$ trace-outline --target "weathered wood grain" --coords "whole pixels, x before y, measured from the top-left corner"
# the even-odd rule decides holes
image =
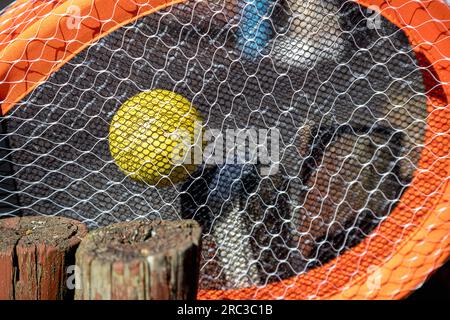
[[[76,255],[77,264],[80,272],[81,288],[76,290],[75,298],[82,300],[136,299],[140,300],[179,299],[194,299],[197,293],[201,230],[197,222],[190,220],[180,221],[137,221],[114,224],[91,232],[81,243]]]
[[[77,221],[59,217],[19,217],[0,220],[0,300],[56,300],[73,298],[74,291],[69,289],[66,284],[68,275],[67,267],[75,263],[75,251],[82,238],[87,232],[85,225]]]

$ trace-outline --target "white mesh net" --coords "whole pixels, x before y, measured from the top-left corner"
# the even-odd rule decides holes
[[[411,182],[423,145],[427,113],[422,71],[404,32],[373,11],[351,1],[197,0],[174,6],[138,19],[95,42],[73,58],[14,107],[1,121],[0,150],[0,215],[61,215],[81,220],[93,228],[124,220],[192,218],[200,222],[204,232],[200,285],[202,289],[227,289],[264,285],[307,272],[333,259],[360,242],[390,214]],[[194,164],[174,164],[166,161],[171,150],[165,134],[181,128],[192,134],[194,122],[200,122],[201,134],[212,138],[199,149],[222,150],[224,154],[210,153]],[[251,149],[252,139],[256,139],[257,157]]]

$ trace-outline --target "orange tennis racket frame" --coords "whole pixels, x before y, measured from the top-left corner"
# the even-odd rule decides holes
[[[415,1],[411,0],[355,0],[363,6],[377,6],[383,16],[405,32],[421,66],[433,73],[424,73],[428,113],[425,143],[419,164],[412,182],[393,211],[376,229],[359,244],[328,263],[304,274],[260,287],[253,287],[230,290],[200,290],[199,299],[270,299],[282,297],[288,299],[383,299],[402,298],[422,284],[433,271],[445,262],[450,253],[450,134],[450,22],[450,7],[441,0]],[[0,90],[1,112],[4,116],[11,108],[73,57],[92,43],[119,28],[141,17],[183,1],[179,0],[116,0],[112,6],[109,0],[17,0],[0,18]],[[75,29],[68,28],[68,20],[73,18],[68,11],[74,4],[80,9],[80,27]],[[374,278],[378,282],[377,286],[370,285]]]

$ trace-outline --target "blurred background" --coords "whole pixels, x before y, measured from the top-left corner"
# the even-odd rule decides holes
[[[450,301],[450,260],[446,264],[436,271],[422,287],[410,295],[408,299],[413,300],[441,300]]]
[[[0,0],[0,10],[7,6],[8,5],[12,2],[14,1],[12,0]]]

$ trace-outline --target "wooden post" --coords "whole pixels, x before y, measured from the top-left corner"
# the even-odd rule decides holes
[[[195,299],[197,291],[201,233],[201,227],[193,220],[183,220],[181,221],[138,221],[119,223],[98,229],[92,232],[82,241],[76,255],[77,264],[81,273],[81,288],[76,290],[75,299],[97,299],[101,300],[118,299],[160,300],[175,299],[179,300],[190,299]]]
[[[74,291],[69,289],[66,283],[68,278],[67,267],[75,264],[75,252],[80,240],[87,232],[85,225],[77,221],[65,218],[41,216],[37,217],[19,217],[0,220],[0,300],[56,300],[73,298]]]

